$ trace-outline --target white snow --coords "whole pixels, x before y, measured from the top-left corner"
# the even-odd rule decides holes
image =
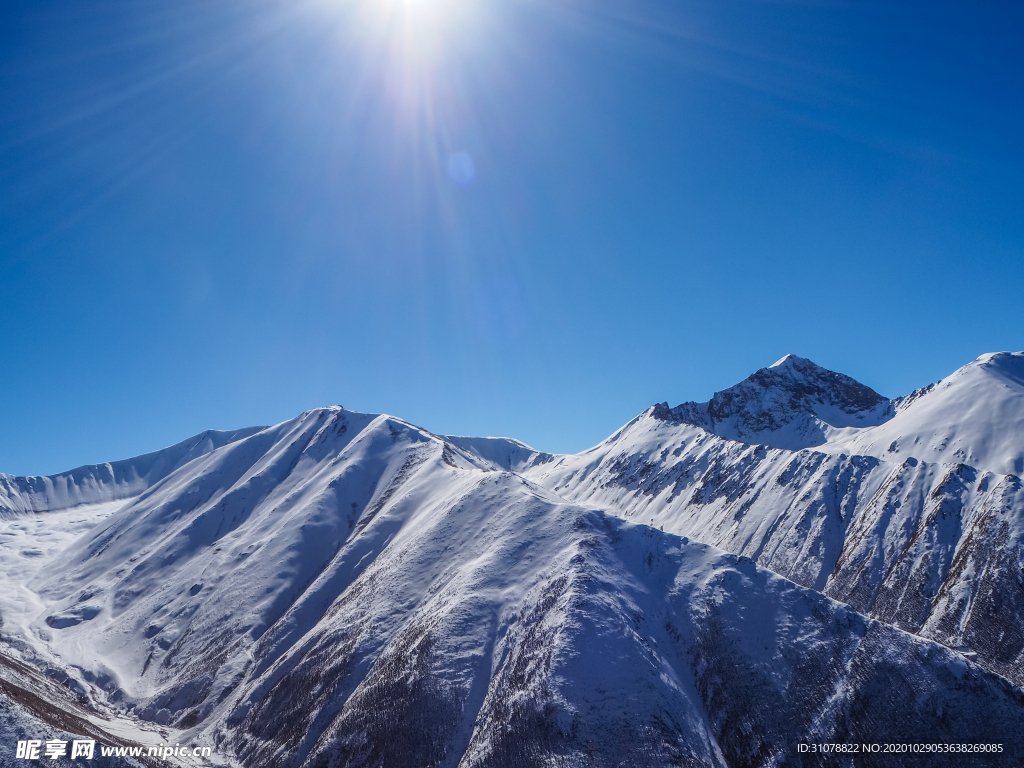
[[[27,586],[41,575],[54,573],[64,565],[63,558],[65,552],[74,541],[93,530],[124,504],[120,501],[74,507],[54,512],[32,513],[0,519],[0,570],[5,576],[5,588],[0,591],[0,614],[3,618],[3,631],[8,641],[30,639],[29,625],[45,613],[46,602]]]
[[[879,426],[837,430],[817,449],[833,453],[861,454],[899,461],[911,456],[922,461],[942,463],[960,463],[1001,474],[1024,475],[1024,352],[1004,352],[983,355],[909,401],[905,406],[895,400],[895,414]]]

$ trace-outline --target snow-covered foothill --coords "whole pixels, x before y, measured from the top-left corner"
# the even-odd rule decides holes
[[[499,437],[473,437],[445,435],[444,439],[450,443],[485,461],[495,469],[501,469],[516,472],[522,472],[529,466],[552,459],[551,454],[544,454],[513,438]]]

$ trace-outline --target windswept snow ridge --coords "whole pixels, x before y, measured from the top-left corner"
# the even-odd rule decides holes
[[[84,466],[58,475],[38,477],[22,477],[0,474],[0,519],[20,514],[60,510],[83,504],[93,504],[132,498],[190,461],[228,444],[260,431],[262,427],[230,431],[207,431],[162,450],[129,459],[102,464]]]

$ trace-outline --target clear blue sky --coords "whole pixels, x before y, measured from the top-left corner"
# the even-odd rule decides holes
[[[394,414],[439,433],[512,435],[546,451],[577,451],[593,445],[654,401],[704,400],[789,351],[844,372],[893,397],[935,380],[986,351],[1024,348],[1024,6],[1018,3],[695,0],[93,0],[11,0],[0,6],[0,472],[42,474],[153,450],[205,429],[274,423],[321,404]]]

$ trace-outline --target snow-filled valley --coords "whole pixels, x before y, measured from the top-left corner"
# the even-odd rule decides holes
[[[654,405],[595,448],[573,456],[546,455],[510,438],[441,437],[396,418],[322,407],[272,427],[204,434],[153,454],[45,478],[0,477],[0,722],[11,736],[0,748],[0,765],[15,765],[14,740],[89,731],[129,744],[184,743],[213,746],[207,766],[604,766],[1019,765],[1024,759],[1024,500],[1018,463],[1024,455],[1024,352],[983,356],[934,386],[894,400],[792,355],[702,404]],[[876,762],[797,751],[800,743],[1002,744],[1001,753],[880,755]]]

